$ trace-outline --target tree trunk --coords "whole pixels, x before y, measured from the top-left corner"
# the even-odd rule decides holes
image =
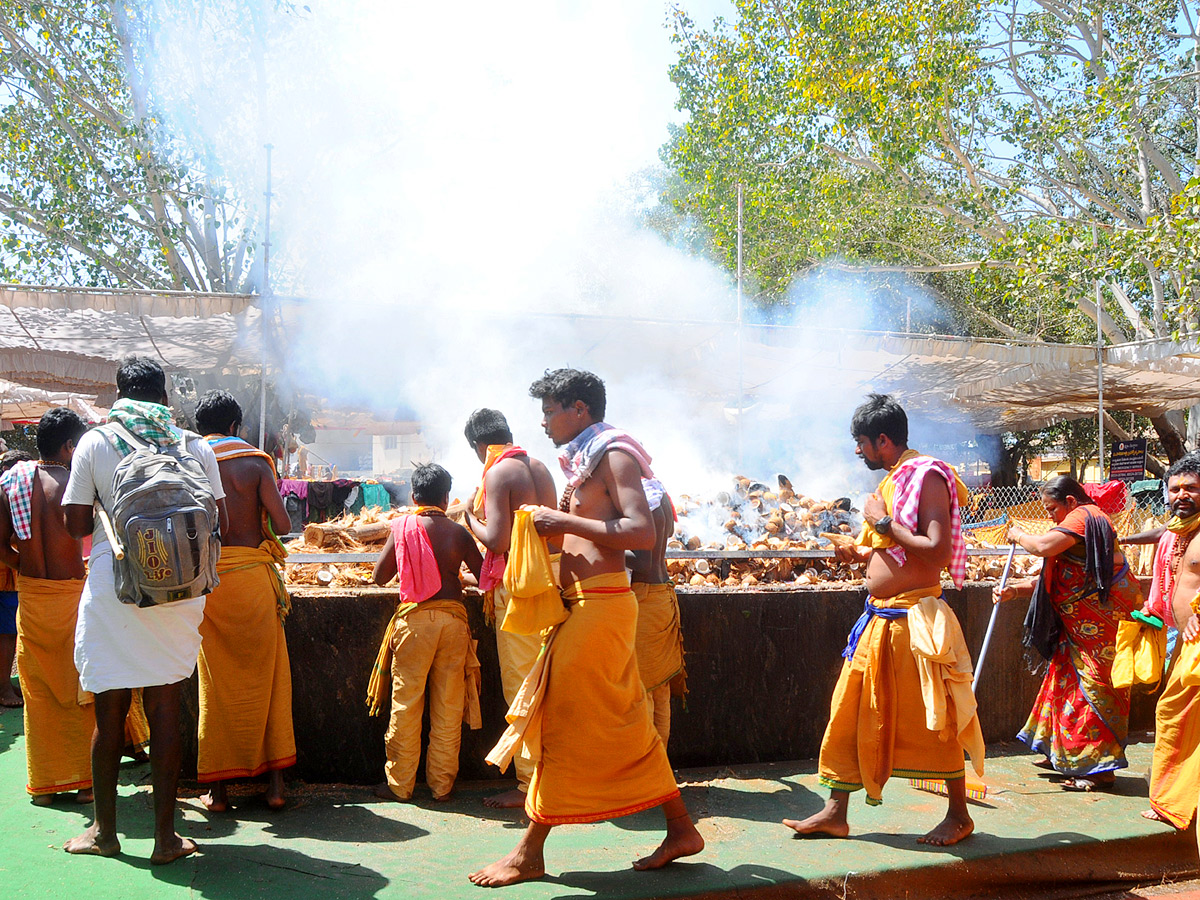
[[[1173,463],[1187,453],[1183,435],[1170,420],[1168,413],[1150,419],[1167,456],[1169,463]]]

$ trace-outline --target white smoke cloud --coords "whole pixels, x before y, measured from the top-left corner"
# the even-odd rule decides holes
[[[761,379],[750,365],[741,380],[761,394],[737,430],[736,299],[729,275],[666,243],[617,200],[631,175],[654,163],[675,112],[666,4],[641,0],[533,0],[516,6],[471,0],[449,5],[353,0],[280,16],[273,1],[229,5],[266,37],[256,58],[255,37],[177,17],[156,36],[156,96],[182,122],[203,136],[247,197],[263,193],[264,143],[274,144],[273,256],[282,289],[308,299],[287,309],[287,375],[301,388],[338,404],[390,415],[403,406],[418,414],[428,443],[463,486],[479,469],[461,434],[470,411],[488,405],[506,412],[518,441],[546,460],[555,453],[539,430],[540,411],[526,387],[547,368],[570,366],[595,370],[610,388],[608,420],[640,437],[672,490],[697,493],[725,488],[734,469],[764,480],[783,470],[803,492],[834,498],[874,483],[853,456],[847,424],[866,382],[819,378]],[[827,278],[798,283],[795,294],[806,326],[866,327],[861,283]],[[826,338],[810,330],[775,338],[797,357]],[[728,0],[683,2],[698,20],[731,12]]]

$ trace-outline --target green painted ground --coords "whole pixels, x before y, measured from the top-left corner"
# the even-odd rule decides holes
[[[453,803],[435,806],[419,788],[417,804],[378,803],[362,787],[294,785],[294,804],[282,814],[269,814],[254,788],[238,792],[233,815],[211,816],[195,799],[197,791],[184,791],[180,831],[199,842],[203,853],[161,869],[148,866],[151,826],[148,766],[129,763],[123,771],[118,812],[124,853],[116,859],[70,857],[60,845],[90,822],[90,808],[66,803],[45,809],[31,806],[24,791],[24,747],[20,711],[0,712],[0,890],[5,897],[85,898],[89,900],[200,897],[212,900],[331,898],[425,898],[479,897],[481,892],[466,881],[466,873],[508,852],[522,828],[519,811],[487,811],[479,802],[494,787],[464,786]],[[629,898],[698,895],[797,882],[846,884],[873,872],[894,870],[899,883],[918,876],[914,869],[984,861],[998,856],[1090,844],[1108,858],[1121,855],[1124,842],[1168,830],[1137,815],[1145,805],[1149,745],[1131,747],[1131,765],[1113,794],[1064,794],[1019,755],[989,760],[990,797],[974,807],[978,833],[951,850],[925,848],[913,839],[940,819],[944,801],[897,781],[889,784],[884,807],[868,808],[859,797],[853,804],[851,840],[798,840],[779,824],[781,818],[805,816],[822,803],[810,763],[749,766],[715,772],[682,773],[684,797],[709,845],[705,854],[657,873],[634,873],[627,863],[655,847],[662,832],[658,811],[592,826],[558,828],[548,843],[549,879],[506,890],[516,900],[579,897]],[[1194,854],[1196,844],[1180,842]]]

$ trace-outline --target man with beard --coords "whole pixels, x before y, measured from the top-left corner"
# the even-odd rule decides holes
[[[871,394],[852,416],[851,431],[857,454],[870,469],[889,471],[876,492],[863,504],[864,527],[855,546],[837,549],[840,560],[865,562],[868,596],[863,614],[851,632],[820,753],[819,782],[831,792],[823,810],[804,820],[783,820],[800,835],[848,836],[847,808],[850,792],[866,788],[868,805],[881,804],[882,787],[891,775],[945,780],[950,802],[945,820],[917,841],[938,846],[952,845],[971,835],[974,827],[966,802],[964,748],[970,753],[977,774],[982,775],[983,741],[971,688],[971,661],[958,621],[941,596],[941,572],[948,567],[956,587],[965,581],[966,555],[958,510],[968,492],[950,465],[907,448],[908,420],[902,407],[889,395]]]
[[[468,877],[478,886],[496,887],[542,877],[545,873],[543,847],[553,825],[596,822],[662,806],[668,834],[655,852],[633,864],[639,870],[659,868],[680,857],[699,853],[705,846],[684,805],[663,744],[653,726],[635,658],[638,606],[625,570],[625,551],[652,549],[656,532],[641,480],[652,477],[648,456],[637,440],[603,422],[606,400],[603,382],[595,374],[560,368],[535,381],[529,393],[541,401],[544,429],[556,446],[566,446],[560,461],[569,483],[558,510],[539,506],[533,514],[538,535],[562,538],[561,586],[570,615],[548,633],[545,646],[508,715],[512,725],[488,760],[504,767],[520,741],[536,763],[524,808],[531,821],[514,852]]]
[[[1172,517],[1155,553],[1152,590],[1142,613],[1160,617],[1166,626],[1179,629],[1173,668],[1156,708],[1156,736],[1151,773],[1150,796],[1151,810],[1142,814],[1149,818],[1165,822],[1181,830],[1189,827],[1197,809],[1197,787],[1200,782],[1200,644],[1200,546],[1194,539],[1200,528],[1200,454],[1193,452],[1176,461],[1166,473]]]

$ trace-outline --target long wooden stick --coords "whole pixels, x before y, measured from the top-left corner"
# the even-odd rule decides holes
[[[977,686],[992,637],[998,614],[1000,603],[996,602],[993,607],[984,639],[975,668],[972,686],[973,693]],[[1010,546],[1008,555],[997,590],[1001,595],[1006,585],[1011,571],[1017,545],[1014,541]]]
[[[98,513],[104,530],[107,536],[113,551],[114,557],[119,560],[123,559],[125,555],[125,551],[117,537],[109,516],[103,508],[99,508]]]

